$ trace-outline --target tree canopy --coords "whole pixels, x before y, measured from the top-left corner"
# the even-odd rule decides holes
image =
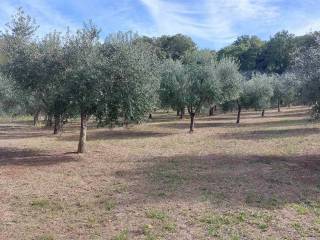
[[[118,32],[107,37],[105,41],[101,41],[100,30],[91,22],[85,23],[83,27],[73,32],[59,33],[54,31],[42,37],[36,36],[38,27],[35,21],[20,8],[0,35],[0,101],[1,113],[10,114],[33,114],[35,124],[40,115],[45,115],[49,127],[54,119],[54,133],[58,133],[69,118],[80,118],[80,133],[78,149],[79,153],[86,151],[86,132],[89,119],[96,118],[98,126],[112,125],[124,125],[141,122],[157,107],[177,110],[182,116],[186,108],[190,118],[190,133],[194,130],[194,117],[206,107],[219,104],[228,107],[238,106],[238,123],[242,108],[252,108],[263,111],[270,107],[285,105],[302,102],[318,106],[320,85],[319,80],[319,31],[298,37],[286,31],[278,32],[268,40],[264,41],[254,35],[250,36],[246,35],[238,37],[232,44],[218,51],[199,49],[190,37],[180,34],[170,36],[148,37],[129,32]]]

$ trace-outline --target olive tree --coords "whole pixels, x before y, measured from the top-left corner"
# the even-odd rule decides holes
[[[241,89],[241,82],[243,81],[243,77],[239,71],[239,66],[238,64],[234,59],[230,58],[224,58],[220,60],[216,66],[216,77],[220,83],[221,90],[220,103],[223,103],[229,101],[233,101],[239,98],[240,93]]]
[[[286,105],[288,106],[296,100],[298,96],[299,90],[299,82],[295,74],[291,72],[287,72],[280,75],[271,75],[273,79],[272,78],[272,83],[274,91],[274,94],[271,101],[277,105],[278,112],[282,111],[281,110],[281,104]]]
[[[14,83],[13,81],[2,74],[0,74],[0,115],[7,115],[12,117],[19,114],[26,114],[29,109],[28,105],[26,100],[29,100],[25,94],[15,87]]]
[[[151,45],[141,41],[136,41],[138,36],[130,32],[124,33],[120,32],[108,37],[102,47],[103,60],[102,67],[102,96],[98,111],[98,118],[101,124],[127,124],[132,121],[137,122],[141,121],[152,109],[157,101],[158,97],[157,93],[159,89],[159,62],[156,53]]]
[[[35,33],[38,27],[35,23],[35,21],[20,8],[14,16],[13,15],[10,22],[6,24],[5,32],[1,34],[2,44],[1,54],[2,58],[1,70],[5,77],[7,79],[14,82],[14,86],[17,90],[17,93],[26,93],[25,96],[29,95],[30,99],[34,99],[34,101],[28,101],[34,105],[28,109],[33,109],[34,123],[36,123],[40,110],[43,106],[42,102],[40,98],[43,90],[37,87],[39,71],[38,58],[38,51],[37,44],[35,40]]]
[[[228,58],[217,61],[215,57],[210,51],[203,50],[201,51],[193,51],[187,52],[182,61],[183,62],[170,60],[164,62],[162,69],[161,77],[160,98],[163,106],[170,107],[177,110],[187,108],[190,118],[190,132],[194,132],[194,122],[196,114],[200,113],[201,108],[206,104],[210,104],[213,102],[217,102],[221,103],[226,101],[230,101],[238,98],[240,90],[240,84],[242,77],[238,70],[238,64],[233,60]]]
[[[216,59],[212,57],[211,53],[207,51],[193,51],[186,54],[183,61],[186,74],[184,88],[185,86],[186,101],[186,105],[190,118],[190,132],[194,132],[194,121],[196,114],[198,114],[204,104],[209,102],[216,101],[220,98],[221,94],[221,83],[218,81],[215,70],[216,70],[217,63]]]
[[[99,36],[99,30],[91,23],[85,24],[83,28],[77,31],[75,35],[70,35],[66,41],[65,48],[65,55],[67,67],[65,72],[65,76],[67,80],[64,86],[67,91],[66,95],[68,96],[74,108],[76,108],[80,116],[80,132],[78,148],[78,153],[83,153],[87,151],[86,145],[88,121],[91,116],[96,112],[101,94],[101,81],[102,77],[100,69],[101,59]]]
[[[161,81],[159,94],[161,105],[162,107],[175,109],[180,114],[180,118],[182,118],[186,104],[186,72],[184,67],[179,60],[175,61],[171,59],[167,59],[162,65],[161,72]]]
[[[265,113],[265,109],[270,106],[271,102],[271,98],[273,97],[273,87],[272,85],[273,77],[265,74],[254,74],[251,79],[242,83],[242,90],[239,99],[237,100],[238,110],[237,123],[240,123],[240,117],[242,108],[253,108],[256,110],[262,110],[261,116],[264,117]]]
[[[305,103],[313,105],[313,111],[315,116],[318,117],[320,110],[319,106],[320,94],[319,95],[320,89],[320,37],[317,35],[315,35],[315,44],[308,48],[303,48],[296,54],[294,67],[293,68],[294,72],[301,80],[300,84],[303,101]]]
[[[50,126],[52,117],[54,117],[54,134],[57,134],[60,130],[62,126],[63,120],[66,117],[68,104],[68,97],[64,93],[66,92],[65,85],[66,77],[65,79],[66,61],[64,53],[64,42],[60,33],[54,32],[46,35],[37,45],[38,53],[35,63],[38,70],[36,82],[33,87],[41,92],[41,100],[44,106],[43,110],[47,116],[47,125]]]

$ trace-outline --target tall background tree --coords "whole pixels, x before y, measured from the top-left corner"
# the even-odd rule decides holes
[[[259,55],[260,55],[265,44],[266,43],[256,36],[252,36],[244,35],[245,36],[241,36],[233,43],[231,45],[224,48],[219,51],[218,54],[219,59],[222,59],[224,57],[230,57],[234,58],[239,61],[240,65],[240,71],[245,72],[251,72],[256,70],[257,68],[257,59]]]
[[[288,70],[289,67],[293,60],[293,55],[296,50],[295,38],[293,34],[291,34],[287,31],[283,31],[277,33],[268,41],[263,49],[260,54],[257,60],[257,69],[262,72],[269,73],[274,73],[281,74]]]
[[[184,56],[186,52],[196,50],[196,45],[190,37],[181,34],[177,34],[172,36],[167,36],[165,35],[156,39],[156,45],[160,47],[160,48],[165,54],[166,58],[170,58],[174,60],[181,60],[183,56]]]

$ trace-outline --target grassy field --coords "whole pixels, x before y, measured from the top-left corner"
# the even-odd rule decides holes
[[[31,123],[24,121],[2,122],[0,126],[0,239],[29,239],[42,240],[65,239],[112,239],[116,240],[135,239],[271,239],[320,239],[320,124],[308,120],[308,109],[303,107],[292,107],[281,112],[267,111],[265,119],[260,117],[260,112],[244,112],[239,127],[235,123],[236,113],[221,114],[211,117],[196,118],[195,133],[188,134],[188,119],[180,120],[173,114],[157,113],[151,122],[127,128],[103,129],[90,128],[88,134],[89,153],[82,155],[75,154],[78,137],[78,127],[73,124],[67,125],[61,135],[53,136],[51,130],[31,127]]]

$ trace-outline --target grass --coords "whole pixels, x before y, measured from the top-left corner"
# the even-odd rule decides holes
[[[76,148],[78,136],[78,121],[72,121],[67,124],[62,135],[53,136],[50,129],[32,127],[30,119],[0,120],[0,239],[52,239],[57,240],[66,239],[212,239],[300,239],[309,237],[320,238],[320,196],[319,139],[320,123],[309,121],[306,107],[294,107],[290,109],[283,108],[281,113],[269,109],[264,119],[258,113],[251,111],[243,113],[241,125],[235,125],[236,113],[218,114],[212,117],[202,116],[196,118],[194,134],[188,134],[189,119],[180,120],[172,113],[154,112],[152,121],[127,128],[97,129],[91,121],[88,133],[88,154],[78,155],[73,153]]]
[[[146,211],[146,215],[148,218],[160,220],[162,221],[166,219],[167,217],[166,213],[160,210],[154,209],[150,209]]]
[[[35,210],[45,210],[58,211],[62,211],[63,209],[63,207],[60,201],[49,200],[47,199],[38,198],[33,200],[32,200],[30,204],[31,208]]]
[[[202,200],[204,201],[208,201],[212,203],[222,203],[226,198],[225,193],[219,192],[212,192],[206,189],[204,189],[201,195]]]
[[[143,227],[143,235],[145,236],[145,240],[156,240],[157,238],[158,237],[154,234],[152,229],[154,228],[150,225],[146,224]]]
[[[34,208],[49,208],[50,204],[49,200],[45,199],[35,199],[37,200],[33,200],[30,205]]]
[[[206,214],[200,218],[200,222],[204,225],[208,232],[208,236],[221,237],[227,234],[229,231],[228,236],[231,240],[234,236],[234,233],[229,230],[241,229],[241,226],[247,225],[255,228],[261,232],[264,232],[268,230],[271,219],[271,217],[264,213],[258,212],[246,212],[243,211],[239,212],[234,212],[218,213]]]
[[[129,238],[128,234],[128,230],[126,229],[127,230],[122,230],[119,234],[114,237],[113,240],[128,240]]]
[[[113,200],[108,199],[106,200],[105,200],[101,202],[103,205],[106,211],[110,211],[114,209],[116,206],[116,202]]]
[[[248,192],[250,193],[247,193],[245,202],[249,205],[252,205],[257,206],[263,208],[270,208],[268,209],[277,208],[281,203],[281,201],[275,196],[266,196],[258,193],[252,192]]]
[[[295,204],[297,203],[291,205],[293,209],[295,209],[297,213],[301,215],[305,215],[309,213],[309,210],[307,206],[304,205],[306,204]]]
[[[46,234],[42,235],[36,238],[36,240],[54,240],[55,239],[53,235],[49,234]]]

